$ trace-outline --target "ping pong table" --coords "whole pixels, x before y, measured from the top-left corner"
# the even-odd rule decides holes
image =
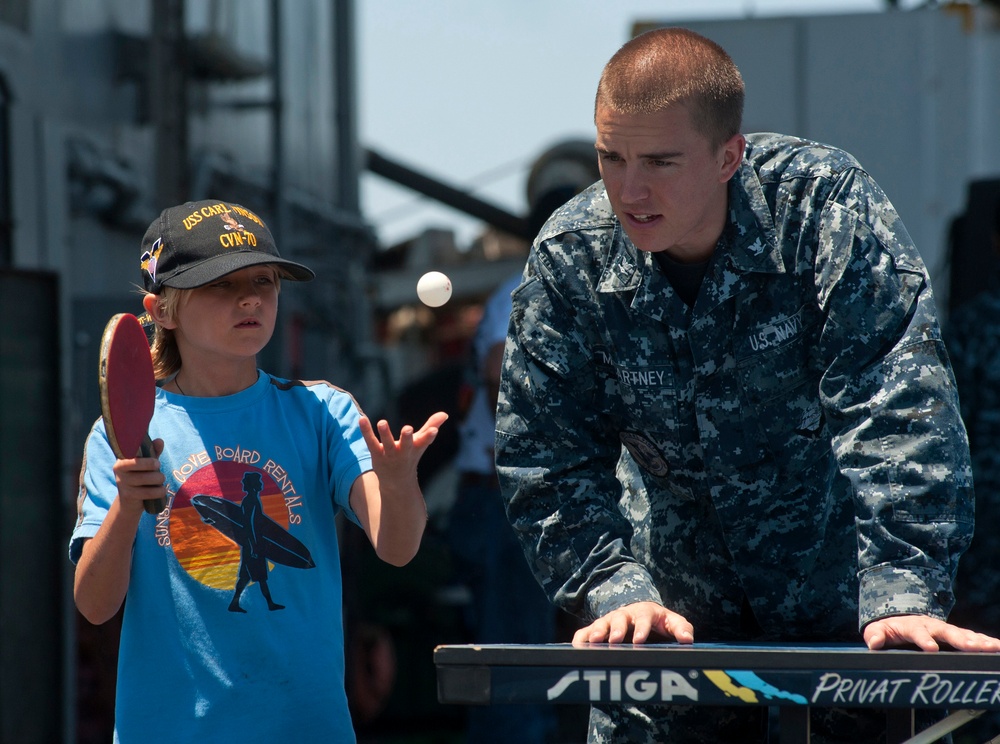
[[[516,703],[666,705],[764,705],[778,708],[782,744],[801,744],[810,740],[809,711],[810,706],[885,709],[887,717],[887,732],[889,744],[933,742],[987,710],[1000,709],[1000,654],[898,650],[869,651],[864,645],[792,645],[699,643],[688,645],[665,643],[640,645],[595,644],[580,648],[567,644],[533,645],[441,645],[434,652],[439,701],[445,703],[476,705]],[[915,708],[945,709],[953,712],[941,722],[916,735],[914,729]]]

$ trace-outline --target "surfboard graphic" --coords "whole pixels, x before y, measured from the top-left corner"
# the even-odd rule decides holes
[[[211,525],[238,545],[245,545],[248,541],[248,530],[252,529],[255,534],[258,548],[263,558],[274,563],[301,569],[314,568],[315,564],[309,551],[304,544],[261,511],[255,512],[251,525],[245,524],[245,515],[239,504],[220,497],[198,494],[191,497],[190,502],[205,523]]]

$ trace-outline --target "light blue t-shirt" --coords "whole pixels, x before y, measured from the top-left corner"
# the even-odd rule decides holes
[[[351,395],[326,383],[288,382],[261,372],[257,384],[233,396],[196,399],[159,390],[149,435],[166,443],[160,459],[168,490],[168,508],[158,516],[143,514],[136,537],[121,637],[116,704],[116,742],[214,742],[351,742],[355,740],[345,692],[341,570],[335,516],[339,509],[357,523],[348,503],[351,484],[371,467],[370,454],[358,427],[359,411]],[[78,560],[83,540],[95,535],[117,493],[112,470],[114,458],[100,419],[88,437],[79,503],[79,518],[70,543],[70,560]]]
[[[460,445],[455,460],[455,467],[458,471],[491,475],[494,471],[495,407],[482,380],[483,366],[491,347],[506,340],[512,303],[511,294],[521,283],[521,273],[511,276],[491,294],[486,303],[472,343],[478,381],[466,416],[459,426]]]

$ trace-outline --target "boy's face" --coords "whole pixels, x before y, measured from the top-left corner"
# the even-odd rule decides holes
[[[595,119],[597,131],[596,145],[601,173],[613,208],[629,238],[641,250],[651,252],[665,251],[674,259],[688,262],[705,260],[711,255],[725,223],[728,198],[727,183],[741,163],[745,139],[738,134],[717,148],[696,129],[686,106],[676,105],[652,114],[623,114],[605,106],[598,106]]]
[[[259,265],[233,272],[206,285],[188,291],[178,305],[174,319],[176,338],[184,360],[188,363],[190,354],[198,354],[203,360],[236,361],[254,358],[268,343],[274,331],[278,304],[279,285],[276,270],[270,265]]]

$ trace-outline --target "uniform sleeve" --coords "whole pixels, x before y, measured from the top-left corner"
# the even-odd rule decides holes
[[[526,272],[526,282],[515,291],[501,382],[497,424],[496,461],[508,516],[540,584],[555,604],[578,616],[593,619],[633,601],[661,601],[647,570],[635,561],[628,549],[633,528],[617,508],[623,489],[614,475],[621,451],[621,443],[594,402],[596,382],[586,340],[571,303],[555,288],[566,286],[552,275],[552,259],[532,253]]]
[[[952,583],[959,558],[970,542],[973,523],[973,495],[968,443],[960,412],[955,382],[938,324],[932,291],[924,266],[892,206],[871,179],[861,171],[849,171],[822,214],[816,277],[818,296],[827,316],[819,343],[827,363],[820,387],[821,399],[833,431],[833,446],[842,472],[851,480],[855,496],[859,545],[860,625],[888,615],[916,613],[945,618],[953,605]]]

